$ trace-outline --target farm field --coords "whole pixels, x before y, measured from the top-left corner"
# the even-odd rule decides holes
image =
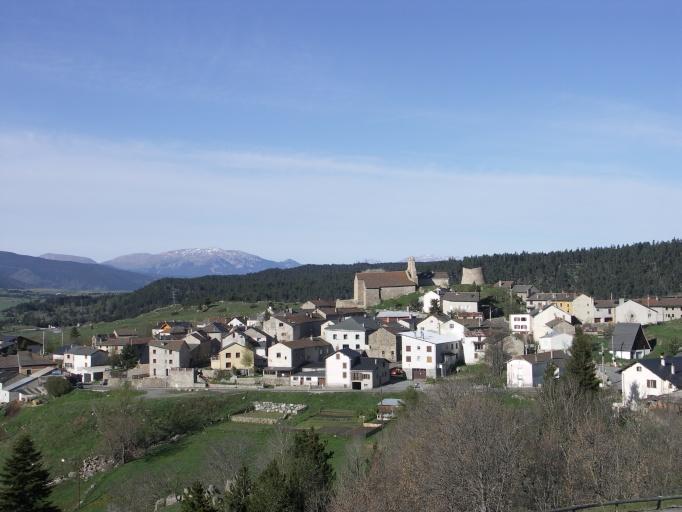
[[[334,453],[332,464],[337,470],[344,461],[351,430],[361,424],[362,417],[373,418],[376,405],[384,395],[370,393],[321,393],[250,391],[230,393],[200,392],[170,395],[141,401],[150,420],[162,425],[182,410],[189,410],[187,416],[210,415],[212,423],[181,436],[178,441],[153,448],[143,457],[95,476],[81,483],[83,502],[82,510],[92,512],[104,511],[112,500],[147,499],[156,493],[160,496],[168,495],[173,490],[182,489],[198,478],[217,485],[219,480],[244,463],[257,470],[267,464],[282,436],[294,429],[315,427],[320,430],[322,437]],[[0,419],[0,462],[6,457],[18,432],[29,432],[43,454],[45,463],[54,477],[71,472],[74,461],[97,454],[103,443],[93,412],[116,398],[115,392],[101,393],[77,390],[68,395],[50,400],[43,405],[23,408],[14,416]],[[227,416],[242,410],[254,400],[306,404],[309,408],[278,425],[241,424],[229,421]],[[74,509],[78,484],[68,479],[54,488],[53,501],[64,510]],[[343,429],[336,432],[326,428],[334,425]],[[135,495],[140,485],[146,494]],[[55,431],[60,433],[55,443]],[[121,489],[126,489],[126,496],[122,495]]]

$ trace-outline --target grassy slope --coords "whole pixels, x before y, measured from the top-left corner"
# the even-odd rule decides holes
[[[94,477],[82,485],[82,492],[94,485],[87,493],[83,511],[105,511],[108,500],[127,482],[138,482],[151,477],[165,478],[170,468],[180,485],[187,485],[207,469],[205,462],[211,458],[214,445],[228,442],[250,461],[255,461],[274,431],[272,426],[230,423],[225,421],[207,427],[201,431],[187,436],[177,443],[160,447],[146,457]],[[108,394],[80,391],[75,391],[69,395],[51,400],[43,406],[23,408],[17,416],[0,420],[0,428],[5,435],[0,440],[0,459],[4,459],[8,454],[16,434],[20,432],[29,432],[42,452],[47,466],[53,475],[63,475],[72,469],[61,463],[61,458],[72,460],[95,453],[99,440],[91,410],[100,402],[109,399]],[[200,393],[156,399],[145,402],[160,416],[167,412],[170,400],[192,400],[200,396],[210,396],[226,411],[233,411],[254,400],[266,400],[290,403],[306,403],[308,409],[287,423],[293,426],[315,423],[315,415],[325,409],[344,409],[352,412],[358,425],[360,415],[371,416],[378,401],[384,396],[401,396],[369,393],[324,393],[320,394],[272,392],[242,392],[233,394]],[[68,481],[54,488],[53,496],[54,502],[65,510],[70,510],[75,502],[76,482]],[[334,451],[333,465],[338,468],[343,463],[347,438],[325,435],[329,448]]]
[[[649,339],[653,338],[657,338],[657,344],[649,357],[659,357],[661,354],[672,355],[682,349],[682,320],[675,320],[656,325],[649,326],[645,328],[645,334]]]

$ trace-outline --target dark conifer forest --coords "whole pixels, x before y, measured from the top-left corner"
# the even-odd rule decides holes
[[[254,302],[261,300],[277,302],[301,302],[311,298],[347,298],[352,296],[354,274],[367,268],[404,269],[405,262],[378,264],[352,264],[306,265],[291,269],[273,269],[246,275],[212,276],[190,279],[169,278],[158,280],[131,293],[93,296],[57,296],[39,301],[20,304],[7,312],[8,321],[31,325],[72,325],[79,322],[109,321],[135,316],[175,302],[187,305],[196,305],[219,300]],[[621,246],[536,253],[513,253],[477,256],[418,264],[418,271],[448,271],[454,284],[459,282],[462,267],[482,266],[488,283],[499,280],[512,280],[518,283],[535,285],[541,291],[581,291],[599,298],[674,294],[682,291],[682,241],[675,239],[667,242],[647,242]]]

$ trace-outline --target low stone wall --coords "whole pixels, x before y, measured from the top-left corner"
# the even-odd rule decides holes
[[[275,418],[258,417],[250,416],[248,414],[244,414],[234,415],[230,417],[231,421],[239,423],[246,423],[255,424],[272,425],[278,423],[279,419]]]
[[[259,411],[280,413],[286,415],[295,415],[307,409],[307,405],[303,404],[290,404],[271,402],[253,402],[253,406],[254,410]]]

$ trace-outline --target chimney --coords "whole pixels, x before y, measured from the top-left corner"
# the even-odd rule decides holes
[[[663,355],[661,355],[660,358],[660,365],[663,367],[665,367],[666,364],[665,359]]]
[[[670,366],[671,375],[674,375],[675,373],[675,366],[672,362]]]

